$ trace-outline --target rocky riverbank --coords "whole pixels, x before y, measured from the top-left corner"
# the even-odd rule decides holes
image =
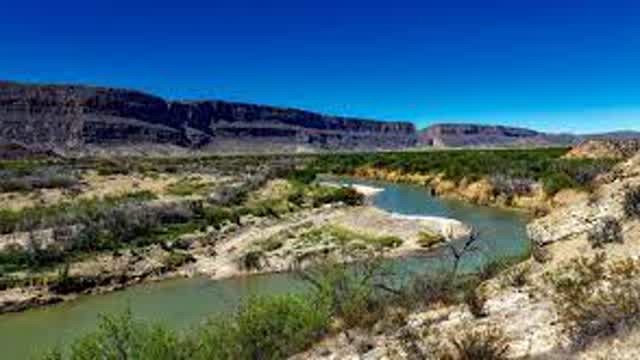
[[[479,180],[471,180],[464,178],[458,182],[445,178],[443,174],[406,173],[380,168],[363,167],[355,170],[353,174],[356,177],[402,183],[406,183],[424,186],[435,195],[465,201],[484,206],[489,206],[515,210],[522,210],[534,214],[544,214],[554,209],[588,197],[588,192],[569,189],[563,189],[551,196],[545,192],[542,184],[534,181],[512,180],[513,184],[509,184],[507,191],[501,185],[486,177]]]

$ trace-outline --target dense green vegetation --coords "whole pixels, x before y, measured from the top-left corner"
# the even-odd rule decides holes
[[[26,231],[55,226],[69,225],[87,218],[94,218],[102,211],[109,208],[132,201],[136,202],[153,200],[156,196],[152,193],[147,191],[138,191],[119,196],[110,196],[100,199],[86,199],[47,206],[28,207],[20,210],[4,209],[0,209],[0,234],[18,231]]]
[[[329,317],[327,309],[321,304],[300,295],[287,295],[281,296],[251,298],[230,317],[211,319],[205,324],[185,336],[181,336],[174,331],[160,325],[151,325],[134,319],[129,311],[119,314],[103,316],[97,331],[80,338],[70,347],[68,358],[75,360],[112,359],[128,359],[151,360],[169,359],[173,360],[186,359],[281,359],[305,349],[327,331]],[[42,357],[50,360],[67,358],[57,349]]]
[[[561,157],[568,151],[564,148],[545,149],[485,150],[458,150],[419,152],[404,152],[321,155],[308,167],[320,173],[325,172],[339,174],[352,174],[357,168],[366,167],[391,170],[409,174],[441,174],[447,179],[458,181],[462,179],[477,180],[484,177],[498,181],[502,179],[523,179],[542,182],[546,192],[552,194],[564,188],[587,188],[596,176],[609,170],[617,161],[609,159],[569,159]]]

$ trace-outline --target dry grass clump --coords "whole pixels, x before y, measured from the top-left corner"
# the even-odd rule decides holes
[[[446,345],[441,343],[436,346],[435,353],[435,358],[443,360],[500,360],[508,358],[509,344],[509,339],[504,333],[502,329],[496,326],[489,326],[470,329],[449,338]]]
[[[602,248],[605,244],[612,243],[623,243],[622,229],[618,220],[611,216],[606,216],[597,223],[592,231],[588,235],[588,240],[591,244],[593,248]]]
[[[486,294],[483,292],[481,287],[471,287],[465,291],[464,296],[464,301],[472,315],[477,318],[481,318],[487,316],[485,309],[485,304],[487,300]]]
[[[528,263],[522,263],[514,266],[505,272],[502,278],[503,282],[503,285],[510,287],[520,288],[524,286],[528,283],[529,279],[529,275],[531,271],[531,265]]]
[[[532,244],[531,254],[534,260],[539,263],[543,264],[551,260],[552,256],[550,251],[546,248],[538,244]]]
[[[555,273],[549,276],[555,289],[554,303],[557,307],[561,321],[570,332],[572,343],[577,347],[584,347],[596,338],[615,334],[621,329],[637,325],[640,318],[640,283],[637,278],[640,273],[640,261],[633,259],[624,259],[611,262],[607,262],[603,252],[592,258],[581,257]]]

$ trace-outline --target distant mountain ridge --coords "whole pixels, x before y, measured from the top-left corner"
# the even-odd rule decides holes
[[[415,146],[417,142],[415,126],[408,122],[386,122],[324,115],[301,110],[214,100],[208,101],[168,101],[155,96],[131,90],[75,85],[34,85],[0,81],[0,143],[17,143],[28,147],[51,148],[59,150],[120,147],[132,147],[165,145],[174,147],[219,152],[241,151],[248,152],[274,151],[281,152],[301,150],[362,150],[395,149]]]
[[[133,90],[77,85],[39,85],[0,81],[0,147],[6,158],[20,157],[24,154],[76,153],[85,154],[148,154],[199,151],[207,153],[223,153],[343,151],[363,151],[396,150],[420,147],[500,147],[531,146],[571,146],[588,139],[640,139],[640,133],[629,131],[587,135],[551,134],[524,128],[492,125],[446,123],[433,125],[419,131],[409,122],[392,122],[325,115],[303,110],[216,100],[182,101],[166,100],[156,96]]]
[[[419,143],[424,146],[441,147],[502,147],[525,146],[572,146],[587,140],[609,140],[614,141],[623,140],[640,139],[640,132],[628,131],[621,131],[606,133],[581,135],[546,133],[524,128],[495,125],[490,125],[454,123],[443,123],[432,125],[420,131],[418,135]]]

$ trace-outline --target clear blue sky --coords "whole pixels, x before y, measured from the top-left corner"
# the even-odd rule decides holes
[[[0,79],[35,82],[71,82],[134,88],[175,99],[217,98],[297,107],[334,114],[416,122],[419,127],[442,121],[464,121],[526,126],[542,130],[584,132],[632,128],[640,131],[640,1],[489,0],[396,1],[245,1],[188,0],[162,1],[46,1],[24,0],[4,3],[0,15]]]

